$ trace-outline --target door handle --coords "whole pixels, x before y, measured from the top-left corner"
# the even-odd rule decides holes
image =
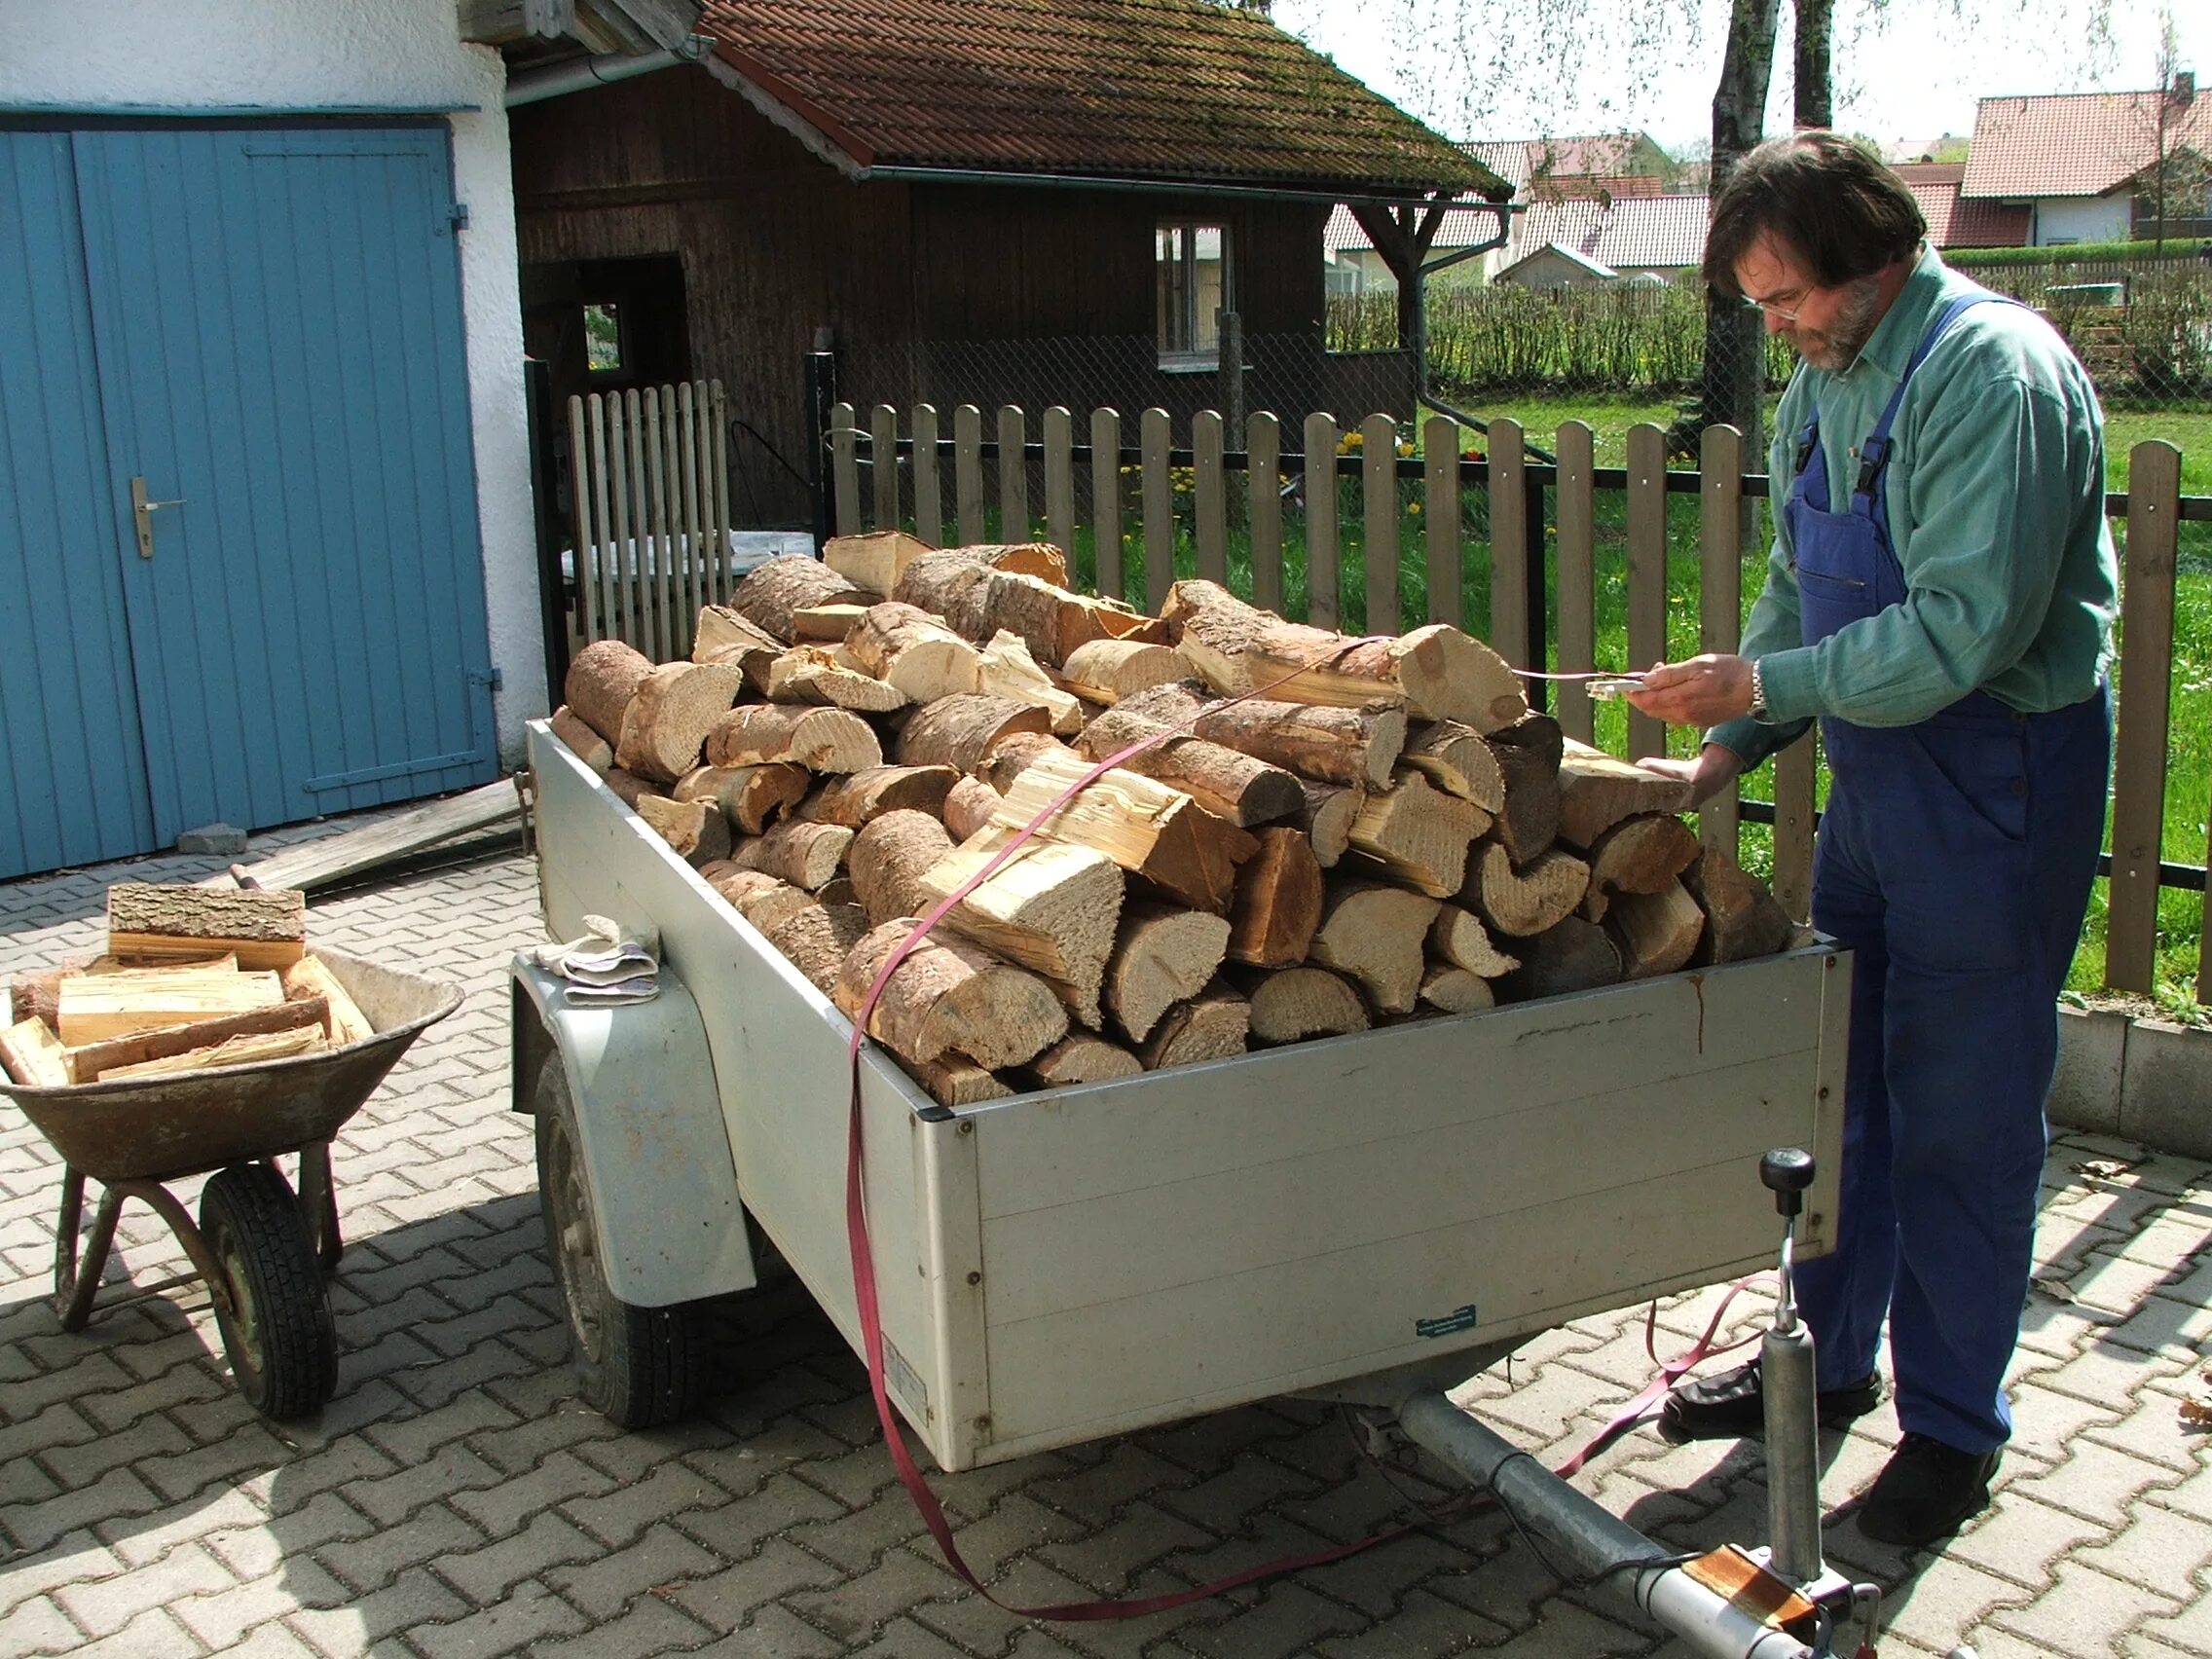
[[[150,560],[154,555],[154,535],[153,513],[160,509],[186,505],[184,498],[166,499],[150,499],[147,495],[145,481],[142,476],[134,476],[130,481],[130,489],[135,535],[140,558]]]

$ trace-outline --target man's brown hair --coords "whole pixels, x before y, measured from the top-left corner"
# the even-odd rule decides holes
[[[1763,142],[1739,160],[1714,203],[1703,265],[1705,281],[1727,297],[1742,298],[1734,268],[1763,230],[1793,248],[1819,285],[1831,287],[1874,274],[1898,259],[1911,258],[1926,233],[1926,222],[1908,186],[1864,144],[1830,130],[1811,129]]]

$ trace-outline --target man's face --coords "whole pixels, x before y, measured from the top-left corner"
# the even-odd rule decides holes
[[[1880,276],[1867,276],[1831,288],[1819,285],[1789,243],[1763,229],[1736,263],[1735,277],[1748,301],[1759,307],[1768,332],[1784,334],[1800,356],[1816,368],[1834,373],[1849,367],[1871,336],[1883,311]]]

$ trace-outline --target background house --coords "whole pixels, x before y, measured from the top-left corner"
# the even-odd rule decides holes
[[[1926,220],[1930,244],[1941,250],[2027,245],[2033,215],[2025,204],[1963,198],[1960,191],[1967,168],[1965,162],[1951,163],[1901,163],[1894,167],[1910,189]]]
[[[1419,206],[1433,194],[1504,187],[1478,164],[1255,14],[1192,0],[712,0],[700,23],[719,43],[703,64],[514,112],[514,152],[526,335],[565,394],[613,382],[587,359],[584,311],[614,312],[642,374],[720,378],[749,422],[734,449],[734,504],[755,523],[804,523],[810,435],[803,399],[804,354],[823,341],[836,350],[840,395],[858,404],[997,404],[1235,409],[1222,370],[1221,313],[1235,313],[1244,338],[1243,407],[1411,411],[1410,354],[1379,386],[1374,362],[1341,365],[1323,351],[1322,227],[1336,200]]]
[[[528,34],[524,11],[578,49],[639,51],[689,12],[661,0],[203,0],[186,7],[156,0],[16,0],[0,68],[0,876],[151,850],[214,821],[253,829],[488,781],[519,751],[523,719],[545,709],[499,29]]]
[[[2010,206],[2028,215],[2027,246],[2148,239],[2157,232],[2161,204],[2165,237],[2212,235],[2212,100],[2197,97],[2193,75],[2182,73],[2163,91],[1983,98],[1978,104],[1975,128],[1960,190],[1960,202]]]
[[[1601,279],[1599,269],[1620,277],[1649,273],[1670,278],[1695,270],[1702,258],[1710,206],[1704,195],[1633,194],[1614,199],[1588,197],[1517,204],[1504,244],[1439,276],[1439,282],[1512,279],[1528,281],[1530,271],[1540,276],[1533,285],[1546,286],[1575,271],[1574,284]],[[1340,210],[1330,221],[1325,234],[1331,265],[1330,292],[1353,294],[1395,291],[1396,281],[1350,212]],[[1498,237],[1497,216],[1488,208],[1455,208],[1445,214],[1432,243],[1435,254],[1476,246]],[[1531,267],[1528,262],[1548,248],[1569,256]]]

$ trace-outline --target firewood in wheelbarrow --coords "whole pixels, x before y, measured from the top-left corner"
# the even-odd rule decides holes
[[[62,1045],[44,1020],[30,1016],[0,1032],[0,1063],[13,1081],[21,1086],[40,1088],[65,1087],[74,1082]]]
[[[137,1064],[106,1069],[97,1075],[100,1082],[169,1075],[193,1070],[222,1068],[265,1062],[320,1051],[329,1045],[319,1028],[302,1027],[279,1032],[233,1037],[217,1045]]]
[[[312,1027],[329,1036],[333,1005],[326,996],[314,993],[291,996],[284,1003],[186,1025],[128,1036],[65,1050],[71,1081],[89,1084],[109,1071],[213,1047],[236,1037],[261,1035]]]
[[[334,975],[319,958],[311,953],[284,973],[283,981],[288,1000],[295,1004],[320,998],[327,1004],[326,1031],[334,1045],[342,1045],[362,1040],[374,1034],[374,1027]]]
[[[108,953],[116,958],[153,964],[235,953],[241,969],[287,969],[306,953],[305,894],[286,889],[231,891],[185,886],[119,882],[109,888],[107,900]]]
[[[131,970],[79,976],[61,982],[58,1006],[58,1035],[65,1044],[76,1047],[136,1032],[188,1024],[200,1020],[283,1003],[285,999],[279,975],[274,971],[250,973],[191,968]]]

